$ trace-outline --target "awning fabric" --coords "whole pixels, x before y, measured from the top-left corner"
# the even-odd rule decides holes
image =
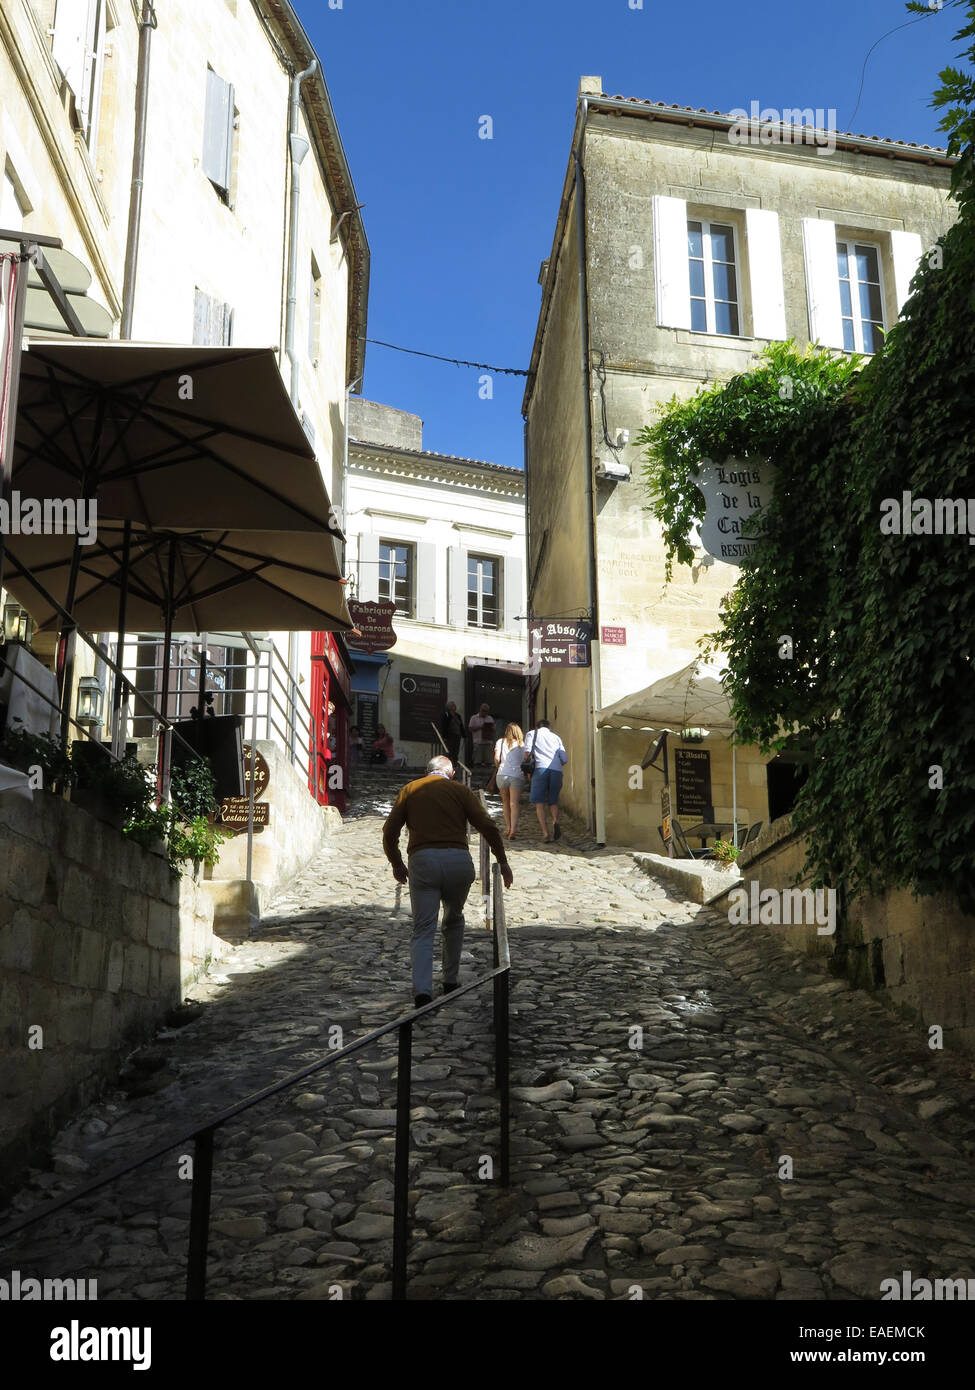
[[[286,391],[273,349],[152,345],[78,339],[66,341],[33,340],[22,356],[12,488],[29,498],[97,497],[100,517],[122,518],[157,528],[209,528],[320,531],[333,546],[337,526],[316,457]]]
[[[135,526],[132,537],[126,617],[129,630],[156,631],[168,605],[173,632],[262,629],[291,631],[350,629],[351,625],[331,539],[299,532],[224,531],[202,532],[146,532]],[[72,536],[9,537],[5,586],[32,614],[39,630],[59,628],[61,612],[42,598],[26,574],[28,570],[56,601],[63,602],[74,549]],[[77,624],[91,632],[116,630],[122,571],[123,523],[100,520],[96,544],[80,548],[80,566],[72,612]]]
[[[597,725],[604,728],[633,729],[658,732],[664,729],[679,731],[686,728],[704,727],[715,733],[730,736],[735,728],[728,697],[718,676],[719,666],[694,662],[597,712]]]

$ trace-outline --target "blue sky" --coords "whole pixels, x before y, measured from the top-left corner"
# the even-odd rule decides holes
[[[929,101],[941,69],[956,58],[962,10],[946,8],[884,40],[869,59],[859,112],[852,121],[866,51],[887,30],[912,19],[901,0],[828,0],[754,7],[718,0],[675,3],[657,0],[582,0],[346,0],[332,10],[327,0],[296,0],[299,14],[322,60],[373,251],[368,336],[415,349],[501,366],[527,368],[540,300],[539,265],[549,253],[568,156],[579,76],[600,74],[606,92],[728,111],[757,99],[763,107],[835,108],[838,129],[943,145]],[[368,346],[363,395],[422,416],[425,448],[522,467],[521,378],[493,377],[493,400],[479,399],[480,373]],[[478,139],[478,121],[485,114],[493,119],[494,139]]]

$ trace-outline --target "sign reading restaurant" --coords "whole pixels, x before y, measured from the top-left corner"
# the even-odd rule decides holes
[[[530,667],[535,670],[542,666],[577,667],[589,667],[592,624],[589,620],[563,619],[555,620],[533,621],[530,625]]]
[[[350,601],[348,605],[350,616],[359,635],[348,633],[348,640],[350,647],[367,654],[388,650],[395,645],[397,638],[391,623],[396,605],[390,600],[377,602],[371,601]]]
[[[772,495],[772,466],[763,460],[730,458],[719,464],[702,459],[696,482],[705,499],[706,513],[700,527],[701,545],[708,554],[731,565],[740,566],[743,558],[748,557],[761,539],[765,524],[760,518],[745,527],[746,520],[765,509]]]

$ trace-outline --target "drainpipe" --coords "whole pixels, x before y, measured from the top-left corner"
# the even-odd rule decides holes
[[[135,287],[139,247],[144,176],[151,36],[158,23],[153,0],[144,0],[140,26],[136,97],[135,126],[131,184],[123,284],[123,307],[120,328],[120,339],[131,339],[134,310]]]
[[[289,236],[285,347],[291,366],[291,400],[297,410],[299,399],[299,371],[295,348],[295,326],[297,291],[298,216],[300,197],[300,167],[309,149],[308,142],[298,134],[300,93],[301,84],[318,70],[318,62],[314,57],[308,67],[292,76],[289,107],[289,149],[291,168],[289,212]]]
[[[578,141],[574,152],[582,355],[582,364],[588,523],[586,528],[589,605],[592,624],[590,693],[592,706],[587,723],[587,761],[591,797],[588,824],[600,846],[605,843],[605,800],[599,739],[596,723],[597,702],[601,700],[601,677],[597,575],[595,543],[595,499],[592,448],[593,433],[589,322],[588,267],[585,209],[585,177],[581,158],[589,107],[588,99],[583,97]]]

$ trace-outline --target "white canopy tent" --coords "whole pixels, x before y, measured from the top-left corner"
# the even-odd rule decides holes
[[[709,735],[723,736],[731,740],[734,840],[737,845],[737,774],[734,735],[736,726],[722,679],[728,664],[721,660],[706,662],[700,659],[597,712],[597,727],[644,731],[656,735],[666,732],[677,733],[691,729],[706,729]]]

